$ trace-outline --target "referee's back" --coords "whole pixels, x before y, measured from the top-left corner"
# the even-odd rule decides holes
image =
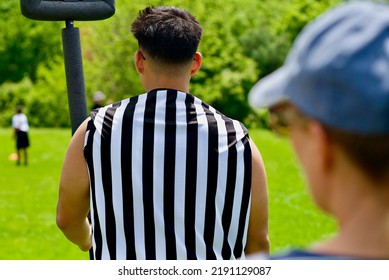
[[[127,99],[94,112],[88,126],[85,142],[85,155],[88,165],[91,182],[91,207],[93,230],[93,255],[95,259],[233,259],[241,257],[246,243],[251,187],[251,153],[247,131],[241,123],[226,117],[194,96],[179,91],[166,89],[157,89],[145,94]]]

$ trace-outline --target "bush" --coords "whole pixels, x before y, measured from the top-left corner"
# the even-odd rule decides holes
[[[63,66],[62,63],[54,64],[52,68],[42,66],[38,69],[37,80],[35,84],[27,77],[17,83],[6,82],[1,85],[0,90],[0,109],[2,113],[0,116],[0,126],[6,127],[11,125],[11,120],[17,105],[22,105],[24,113],[28,116],[30,126],[35,127],[69,127],[70,125],[66,88]]]

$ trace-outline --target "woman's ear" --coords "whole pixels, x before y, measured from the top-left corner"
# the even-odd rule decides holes
[[[192,76],[196,74],[197,74],[197,73],[201,67],[202,63],[202,56],[200,52],[196,52],[193,60],[191,70],[191,74]]]

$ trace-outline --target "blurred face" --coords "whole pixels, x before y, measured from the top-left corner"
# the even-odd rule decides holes
[[[322,185],[324,181],[320,173],[320,169],[318,163],[320,155],[315,152],[315,145],[313,142],[314,140],[310,134],[308,129],[300,125],[292,125],[291,130],[290,138],[293,146],[294,151],[303,170],[309,189],[313,198],[319,206],[323,207],[321,200],[325,195],[324,193],[325,189]]]
[[[294,151],[301,166],[311,194],[316,204],[324,210],[328,210],[327,201],[328,193],[326,187],[326,178],[323,167],[323,153],[322,144],[320,140],[321,135],[317,131],[321,129],[319,123],[304,116],[294,107],[288,103],[285,103],[273,108],[270,111],[270,123],[274,131],[280,134],[290,137]]]

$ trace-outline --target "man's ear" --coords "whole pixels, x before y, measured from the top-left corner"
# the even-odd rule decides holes
[[[191,74],[192,76],[196,74],[197,74],[197,73],[201,67],[202,63],[202,56],[200,52],[196,52],[193,60],[191,70]]]
[[[144,69],[144,60],[142,56],[142,55],[139,50],[137,50],[134,55],[135,63],[135,67],[138,73],[141,74],[143,73]]]

